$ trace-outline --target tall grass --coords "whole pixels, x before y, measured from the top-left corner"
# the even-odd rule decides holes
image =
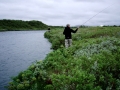
[[[29,67],[26,71],[22,72],[17,76],[15,78],[14,77],[12,82],[10,82],[9,87],[8,85],[9,90],[120,90],[120,38],[119,36],[120,32],[119,27],[92,27],[88,28],[80,28],[77,33],[73,34],[73,45],[67,49],[64,46],[64,36],[62,33],[64,29],[64,28],[53,29],[49,32],[45,32],[45,37],[48,38],[52,45],[53,52],[49,53],[43,61],[38,61],[34,64]]]

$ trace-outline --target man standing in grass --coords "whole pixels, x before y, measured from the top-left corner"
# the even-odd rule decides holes
[[[48,31],[50,32],[50,27],[48,27]]]
[[[70,24],[67,24],[63,32],[63,33],[65,36],[65,47],[67,48],[72,45],[72,37],[71,33],[76,33],[78,29],[78,27],[74,32],[74,30],[70,28]]]

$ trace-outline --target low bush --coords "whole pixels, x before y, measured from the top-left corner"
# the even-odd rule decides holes
[[[9,83],[8,89],[11,90],[120,90],[120,39],[117,35],[119,32],[118,27],[110,27],[112,28],[106,27],[102,27],[104,28],[98,27],[90,28],[84,28],[79,31],[75,34],[73,36],[73,44],[72,46],[68,48],[64,48],[64,37],[62,33],[63,32],[63,28],[57,30],[53,30],[45,33],[45,37],[49,39],[49,40],[52,44],[52,47],[53,51],[48,54],[43,61],[38,61],[30,66],[28,69],[23,72],[19,73],[19,75],[13,78],[13,81]],[[97,30],[102,30],[100,31]],[[88,34],[85,33],[87,32]]]

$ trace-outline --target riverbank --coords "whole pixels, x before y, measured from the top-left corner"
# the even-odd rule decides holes
[[[36,21],[36,20],[29,21],[17,20],[3,19],[4,20],[0,20],[0,31],[17,31],[30,30],[47,30],[48,26],[48,25],[45,24],[40,21]]]
[[[120,28],[118,27],[90,27],[88,28],[80,28],[76,34],[73,34],[73,45],[67,49],[65,48],[64,47],[64,41],[63,28],[55,29],[45,33],[45,37],[52,43],[52,49],[54,49],[54,51],[48,54],[44,60],[42,61],[38,61],[32,65],[26,70],[14,78],[12,82],[10,82],[9,86],[9,90],[17,90],[15,89],[22,90],[30,89],[37,90],[55,90],[53,89],[60,90],[65,90],[63,89],[70,90],[101,90],[112,89],[116,90],[119,89],[120,85],[120,77],[119,79],[120,71]]]

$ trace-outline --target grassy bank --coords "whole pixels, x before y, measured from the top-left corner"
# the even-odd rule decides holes
[[[64,28],[54,28],[49,32],[45,32],[45,37],[48,38],[52,45],[53,52],[49,53],[43,61],[38,61],[30,66],[28,69],[22,72],[17,76],[12,79],[13,81],[9,83],[8,89],[11,90],[119,90],[120,88],[120,28],[118,27],[90,27],[88,28],[80,28],[80,30],[75,34],[73,34],[73,45],[67,49],[65,48],[64,47],[64,36],[62,33]]]

